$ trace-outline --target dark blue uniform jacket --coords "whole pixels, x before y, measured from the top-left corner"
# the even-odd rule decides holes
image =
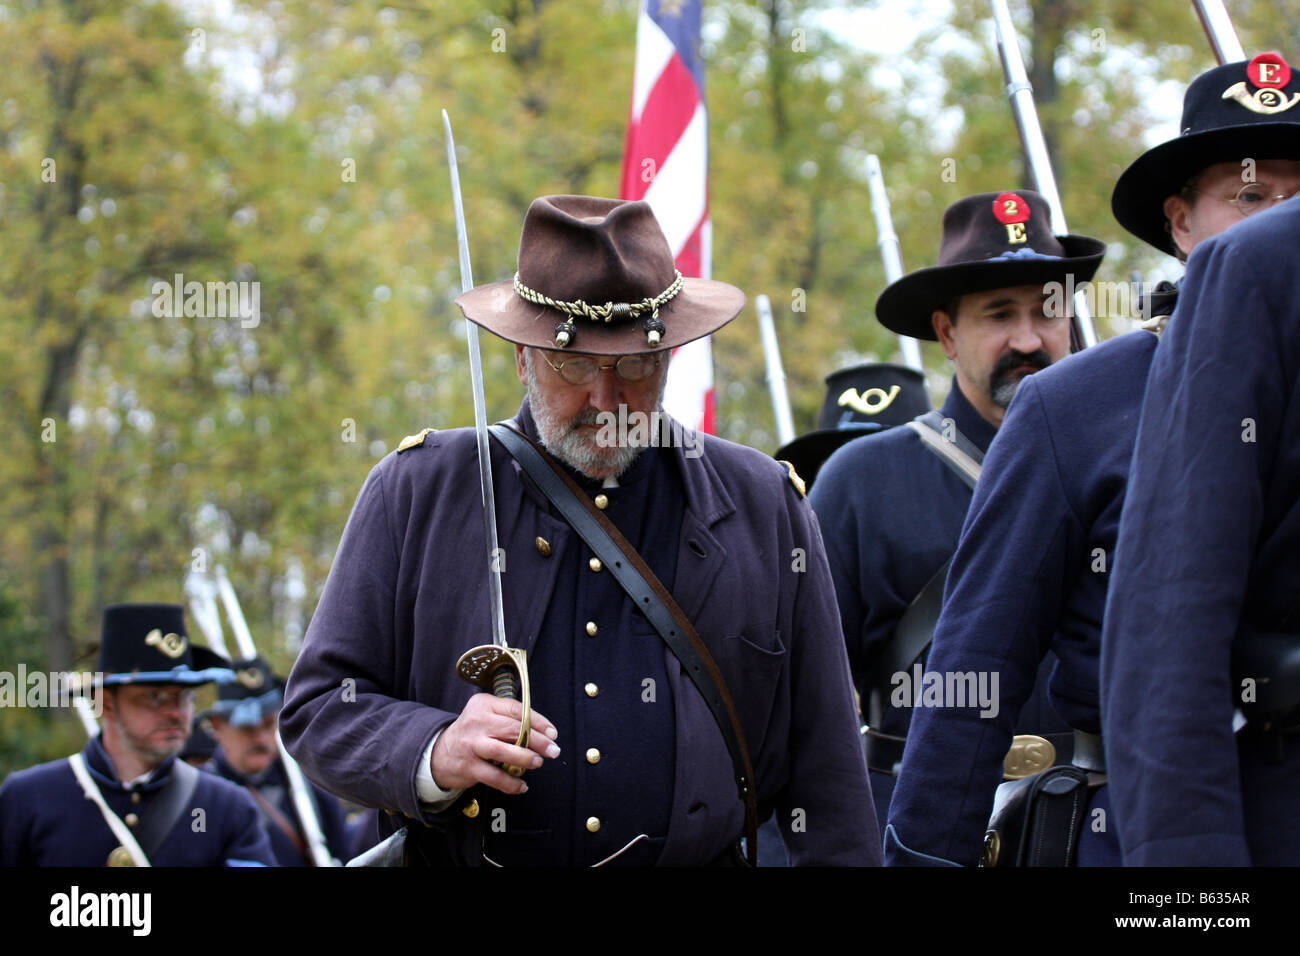
[[[633,617],[607,571],[590,570],[590,551],[496,441],[491,442],[508,640],[536,657],[543,692],[558,702],[545,714],[558,724],[562,766],[548,768],[521,802],[485,793],[503,814],[484,814],[494,854],[518,854],[505,862],[537,862],[537,848],[550,843],[559,862],[592,863],[616,852],[640,831],[663,838],[652,863],[691,865],[713,860],[742,832],[743,814],[726,745],[703,699],[649,626]],[[775,809],[794,863],[879,863],[875,823],[831,582],[815,518],[781,466],[756,451],[700,435],[695,457],[684,447],[646,451],[662,458],[660,480],[675,482],[683,509],[659,522],[634,520],[642,539],[659,534],[671,538],[672,581],[665,581],[711,651],[736,703],[754,764],[761,809]],[[419,800],[414,780],[432,734],[453,720],[476,689],[455,675],[455,662],[465,650],[490,641],[487,562],[473,430],[459,429],[429,435],[419,447],[386,457],[372,472],[357,499],[289,684],[281,721],[285,743],[315,781],[355,801],[439,824],[460,811],[432,812]],[[622,787],[613,776],[649,774],[650,789],[670,794],[667,808],[637,798],[599,805]],[[645,733],[598,717],[632,702],[658,727]],[[634,486],[607,491],[616,522],[621,491],[642,495]],[[536,434],[525,404],[519,418],[526,431]],[[619,646],[639,665],[621,669]],[[654,672],[666,676],[667,686],[644,683]],[[667,833],[649,833],[659,818],[667,819]],[[651,546],[651,562],[663,565],[661,549]],[[538,804],[536,789],[552,794],[549,804]],[[586,825],[588,815],[602,821],[594,834]]]
[[[996,716],[981,716],[978,708],[917,708],[888,817],[885,856],[890,863],[933,863],[932,857],[972,866],[978,861],[1004,759],[1021,709],[1031,696],[1042,660],[1052,650],[1058,658],[1049,682],[1048,701],[1070,727],[1099,734],[1098,673],[1102,617],[1129,464],[1146,377],[1158,339],[1140,330],[1088,349],[1024,380],[988,453],[948,578],[944,603],[927,666],[933,672],[997,673],[1000,701]]]
[[[86,798],[66,758],[12,773],[0,788],[0,866],[103,866],[118,842],[96,805]],[[276,865],[252,798],[235,785],[209,774],[202,774],[189,803],[150,860],[154,866],[201,866]],[[87,767],[110,808],[123,820],[129,813],[142,817],[170,775],[175,757],[167,761],[144,783],[130,790],[120,784],[97,736],[82,751]]]
[[[311,797],[327,848],[331,855],[345,864],[350,857],[352,844],[342,807],[337,798],[311,784]],[[281,763],[277,758],[255,782],[258,792],[281,813],[285,821],[295,828],[305,842],[290,792],[286,783]],[[258,813],[266,829],[277,864],[282,867],[300,867],[312,865],[310,860],[299,851],[290,837],[258,805]],[[216,755],[201,769],[216,774],[242,788],[250,786],[250,780],[233,768],[219,746]]]
[[[933,576],[953,554],[971,498],[971,489],[907,427],[896,427],[882,433],[853,440],[830,456],[809,496],[822,528],[855,681],[867,709],[868,678],[905,611]],[[940,413],[983,452],[987,450],[998,430],[978,414],[954,381]],[[872,771],[871,778],[878,819],[883,829],[895,777]],[[887,734],[908,737],[911,708],[889,707],[879,730]],[[1035,731],[1043,731],[1044,707],[1025,717]]]
[[[1242,689],[1229,672],[1232,643],[1239,630],[1300,633],[1300,320],[1294,287],[1300,264],[1300,203],[1293,198],[1197,246],[1190,259],[1179,302],[1150,372],[1107,607],[1101,664],[1102,710],[1110,785],[1126,865],[1297,864],[1300,860],[1300,738],[1288,737],[1275,763],[1250,727],[1234,736],[1233,713]]]

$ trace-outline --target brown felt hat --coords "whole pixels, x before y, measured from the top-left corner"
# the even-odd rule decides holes
[[[876,302],[877,320],[889,330],[920,339],[937,340],[931,321],[932,313],[956,296],[998,289],[1058,281],[1064,283],[1069,275],[1079,284],[1092,279],[1105,253],[1105,242],[1081,235],[1054,236],[1051,227],[1051,209],[1039,193],[1025,189],[999,193],[983,193],[960,199],[945,210],[937,265],[901,277],[883,290]]]
[[[714,332],[738,315],[746,301],[740,289],[720,281],[678,277],[668,243],[648,203],[580,196],[550,196],[533,200],[523,223],[515,280],[480,285],[455,299],[465,317],[508,341],[532,347],[607,355],[620,355],[674,348]]]

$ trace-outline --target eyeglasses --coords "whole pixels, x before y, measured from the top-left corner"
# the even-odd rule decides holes
[[[1203,195],[1208,195],[1212,198],[1235,205],[1240,216],[1246,217],[1299,194],[1300,189],[1287,194],[1273,194],[1271,186],[1259,183],[1251,183],[1242,186],[1233,199],[1224,199],[1198,189],[1194,191]]]
[[[134,702],[151,710],[160,710],[164,708],[188,708],[192,706],[195,700],[195,691],[191,689],[169,690],[141,689],[142,692],[135,695]]]
[[[602,370],[613,369],[616,375],[624,382],[633,383],[643,381],[655,373],[662,364],[662,353],[645,353],[620,356],[612,365],[600,365],[593,357],[583,356],[567,358],[557,366],[549,358],[543,350],[537,350],[551,368],[558,372],[565,381],[574,385],[583,385],[594,381]]]

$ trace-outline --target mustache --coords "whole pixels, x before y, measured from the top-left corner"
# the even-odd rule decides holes
[[[1051,358],[1044,350],[1040,349],[1030,353],[1025,353],[1013,351],[1001,357],[994,365],[991,377],[995,381],[1005,377],[1013,370],[1023,365],[1030,365],[1039,370],[1046,368],[1051,364]]]
[[[599,424],[599,412],[593,407],[588,405],[568,422],[568,429],[571,431],[583,425],[594,425]]]

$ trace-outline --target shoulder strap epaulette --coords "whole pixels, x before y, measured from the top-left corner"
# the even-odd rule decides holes
[[[801,497],[806,497],[806,483],[798,474],[794,465],[790,462],[786,460],[779,460],[779,464],[786,466],[788,473],[788,477],[792,485],[799,493]]]
[[[427,427],[414,434],[406,436],[399,444],[397,450],[400,453],[413,448],[421,446],[429,434],[433,433],[437,430],[431,427]]]

